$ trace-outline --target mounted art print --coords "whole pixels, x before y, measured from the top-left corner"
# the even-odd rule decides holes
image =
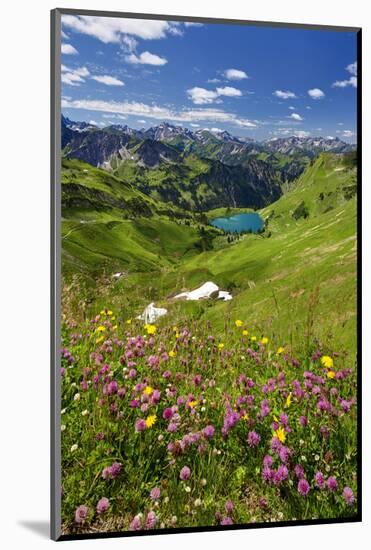
[[[360,236],[360,29],[58,9],[52,15],[52,538],[69,539],[353,521],[361,519],[360,446],[360,289],[358,241]]]

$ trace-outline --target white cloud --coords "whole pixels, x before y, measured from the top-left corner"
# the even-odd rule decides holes
[[[190,123],[190,126],[195,128],[199,128],[201,126],[199,124],[195,123]]]
[[[97,124],[98,123],[94,120],[90,120],[89,123],[89,124],[94,125],[96,126]]]
[[[231,68],[224,71],[224,75],[227,79],[232,80],[240,80],[248,78],[248,75],[244,71],[236,69]]]
[[[212,127],[210,131],[214,133],[219,133],[223,132],[223,130],[219,128],[215,127]]]
[[[239,118],[236,114],[227,112],[221,109],[211,108],[182,110],[180,111],[174,111],[166,107],[135,102],[126,101],[122,102],[86,99],[78,100],[64,100],[62,102],[62,108],[69,109],[81,109],[98,112],[113,113],[120,115],[126,115],[153,118],[157,120],[166,120],[189,123],[203,121],[218,123],[229,123],[244,128],[255,128],[260,122],[243,118]]]
[[[331,85],[334,87],[344,88],[350,86],[356,88],[357,88],[357,77],[355,76],[351,76],[350,78],[345,80],[340,81],[336,81]]]
[[[313,109],[309,106],[306,106],[307,111],[308,110],[309,110]]]
[[[277,90],[272,94],[281,99],[293,99],[297,97],[294,92],[288,91]]]
[[[124,82],[114,77],[107,75],[97,75],[90,77],[94,80],[100,83],[104,84],[108,86],[124,86]]]
[[[352,87],[357,88],[357,61],[354,61],[356,62],[350,64],[345,67],[345,70],[349,72],[352,76],[351,75],[349,79],[339,80],[335,81],[332,85],[334,87],[343,88],[348,87]]]
[[[343,137],[347,137],[349,138],[354,136],[356,134],[353,131],[349,130],[343,130],[342,135]]]
[[[213,79],[208,79],[207,82],[210,83],[219,83],[220,81],[220,79],[216,78],[211,78]]]
[[[66,72],[62,73],[61,78],[62,83],[73,86],[79,86],[80,84],[85,82],[85,80],[78,75],[74,73],[73,73]]]
[[[62,43],[61,48],[61,53],[67,55],[77,55],[78,53],[78,51],[71,45],[72,44]]]
[[[353,62],[355,63],[349,64],[346,68],[346,70],[352,75],[357,76],[357,61]]]
[[[136,48],[138,43],[136,39],[132,36],[128,35],[123,35],[122,40],[122,45],[124,49],[130,53],[134,51],[135,51]]]
[[[130,55],[125,57],[126,61],[131,64],[147,64],[151,65],[160,66],[167,64],[167,59],[161,57],[155,54],[145,51],[140,54],[139,56],[133,53]]]
[[[328,135],[327,137],[326,135],[326,139],[330,140],[334,140],[336,138],[330,135]]]
[[[130,35],[145,39],[159,39],[164,38],[170,33],[174,33],[176,26],[174,23],[166,21],[144,20],[139,19],[92,16],[84,16],[62,15],[62,24],[72,30],[95,37],[104,43],[120,43],[123,35]]]
[[[208,90],[204,88],[198,87],[194,87],[187,90],[187,94],[194,104],[208,104],[213,103],[218,96],[217,92],[212,90]]]
[[[62,64],[61,67],[62,74],[61,77],[61,81],[65,84],[73,86],[79,86],[80,84],[85,82],[85,77],[89,76],[90,74],[89,70],[85,67],[81,67],[74,69],[68,67]]]
[[[242,91],[233,87],[227,86],[225,87],[217,87],[216,89],[216,93],[220,96],[235,97],[242,96]]]
[[[186,27],[202,27],[203,25],[202,23],[196,22],[185,22],[184,25]]]
[[[293,113],[287,118],[290,118],[297,121],[300,121],[305,120],[297,113]]]
[[[70,68],[65,65],[63,65],[62,63],[61,68],[62,73],[66,72],[69,73],[73,73],[81,77],[86,77],[90,75],[90,74],[89,70],[85,67],[73,68],[75,69]]]
[[[295,110],[295,108],[296,107],[292,106],[287,107],[290,109],[288,110]]]
[[[292,128],[289,128],[285,127],[274,131],[273,134],[276,136],[293,136],[301,138],[304,138],[310,136],[310,132],[308,131],[300,130],[296,130]]]
[[[320,89],[318,88],[308,89],[308,94],[312,99],[317,100],[321,99],[325,97],[325,93]]]
[[[300,138],[304,138],[310,136],[310,132],[308,131],[300,130],[296,130],[293,135]]]
[[[91,75],[89,70],[86,67],[70,68],[63,64],[61,65],[62,77],[61,76],[62,82],[68,85],[77,86],[85,82],[85,78],[88,77],[100,83],[110,86],[123,86],[124,84],[122,81],[114,77],[107,75]]]
[[[220,96],[235,97],[241,96],[243,94],[240,90],[233,87],[225,86],[227,87],[217,87],[216,90],[208,90],[204,88],[200,87],[195,87],[187,90],[187,94],[194,104],[209,104],[215,102]]]
[[[146,124],[146,120],[142,119],[141,119],[137,121],[138,123],[142,124]]]

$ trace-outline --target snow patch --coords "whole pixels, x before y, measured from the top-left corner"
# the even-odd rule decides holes
[[[142,314],[137,317],[137,319],[144,321],[146,323],[151,323],[155,322],[158,318],[163,316],[167,314],[167,309],[165,308],[155,308],[154,303],[150,303],[144,310]]]
[[[191,291],[187,292],[183,292],[175,296],[174,299],[185,299],[189,301],[195,301],[212,297],[218,299],[227,300],[231,300],[232,296],[229,292],[225,291],[221,291],[217,285],[210,281],[205,283],[199,287]]]

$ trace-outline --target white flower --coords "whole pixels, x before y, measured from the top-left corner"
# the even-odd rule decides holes
[[[61,425],[61,430],[62,432],[65,431],[66,427],[66,425]]]
[[[169,498],[167,495],[164,499],[164,503],[167,504],[169,502]]]
[[[78,393],[77,392],[74,396],[74,401],[76,401],[80,400],[80,394]]]
[[[71,447],[70,451],[73,453],[74,452],[78,449],[78,444],[73,444]]]
[[[185,488],[185,492],[190,493],[191,491],[191,487],[190,486],[186,486]]]
[[[88,415],[88,411],[86,408],[82,413],[81,412],[82,416],[84,416]]]
[[[195,507],[197,507],[201,506],[202,502],[200,498],[197,498],[194,503]]]
[[[71,383],[71,387],[76,387],[77,386],[76,382],[72,382],[74,383]]]
[[[207,482],[207,481],[204,477],[201,481],[201,485],[204,486],[206,486]]]
[[[175,516],[172,516],[171,521],[172,524],[176,524],[177,522],[177,516],[173,515]]]
[[[66,410],[65,408],[61,410],[61,415],[65,414]]]

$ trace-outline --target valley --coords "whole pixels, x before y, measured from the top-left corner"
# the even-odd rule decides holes
[[[312,330],[315,337],[334,340],[355,353],[356,307],[356,157],[353,148],[337,142],[328,152],[329,144],[323,144],[320,154],[315,147],[309,155],[304,141],[290,139],[288,143],[274,142],[275,154],[280,150],[291,155],[296,166],[299,147],[305,150],[300,160],[307,165],[295,181],[279,183],[282,176],[264,168],[261,174],[264,185],[258,184],[261,159],[250,158],[247,172],[239,165],[229,166],[208,158],[182,152],[191,138],[188,131],[176,136],[163,125],[150,135],[162,141],[143,141],[132,150],[137,160],[123,159],[123,152],[109,155],[110,168],[95,167],[73,157],[70,146],[66,145],[62,173],[63,249],[63,269],[66,282],[73,277],[85,298],[83,311],[86,316],[109,299],[113,306],[131,316],[138,315],[149,302],[167,307],[172,320],[176,323],[183,319],[209,319],[221,331],[227,318],[249,317],[249,322],[259,331],[268,326],[280,339],[292,343],[308,329],[308,315],[315,315]],[[229,234],[211,225],[209,221],[221,216],[254,211],[264,220],[264,229],[258,234]],[[173,303],[169,297],[178,291],[189,290],[210,280],[231,292],[235,298],[228,303],[209,300],[195,303]],[[173,156],[163,156],[163,143],[171,144]],[[238,146],[251,151],[252,143],[248,141]],[[230,145],[232,137],[228,135],[218,139]],[[240,172],[236,185],[232,171]],[[119,280],[111,277],[116,272],[123,273]],[[78,156],[87,154],[84,144]],[[133,141],[133,134],[126,130],[129,140]]]

